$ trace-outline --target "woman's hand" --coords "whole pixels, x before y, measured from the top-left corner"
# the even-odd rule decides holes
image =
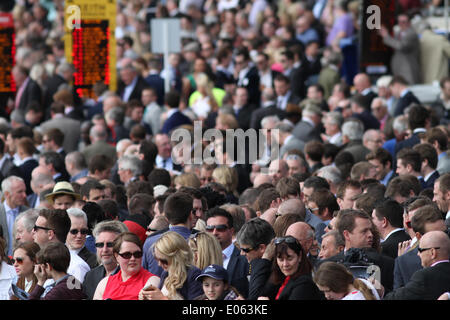
[[[144,288],[139,292],[138,296],[139,300],[169,300],[161,291],[161,290],[153,286],[149,286],[145,288]]]
[[[398,245],[398,256],[400,256],[404,254],[407,250],[411,242],[411,240],[406,240],[408,241],[399,242]]]
[[[44,264],[36,264],[34,268],[34,273],[36,276],[38,280],[38,285],[41,286],[42,286],[49,277],[49,276],[47,273],[47,269],[48,267]]]

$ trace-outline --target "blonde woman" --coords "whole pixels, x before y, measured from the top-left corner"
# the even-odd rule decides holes
[[[195,77],[195,81],[197,85],[197,90],[190,95],[189,100],[189,105],[192,109],[199,119],[206,119],[209,112],[213,111],[217,111],[222,104],[223,99],[225,95],[225,91],[222,89],[214,87],[214,84],[208,77],[205,73],[198,73]]]
[[[212,175],[214,182],[218,183],[224,186],[226,190],[226,195],[228,202],[237,203],[231,200],[238,197],[237,189],[238,185],[238,176],[237,171],[233,168],[224,165],[216,168],[214,170]]]
[[[221,265],[223,264],[223,259],[221,246],[216,237],[211,234],[204,232],[198,232],[191,235],[188,243],[193,253],[194,257],[194,263],[199,269],[203,269],[212,264]]]
[[[196,174],[191,172],[192,173],[183,173],[175,177],[174,182],[177,190],[183,186],[187,187],[200,188],[201,184],[200,180]]]
[[[139,299],[144,300],[192,300],[202,294],[203,292],[201,283],[195,280],[197,276],[201,273],[200,269],[193,265],[193,254],[186,240],[180,235],[172,230],[163,234],[160,239],[156,241],[153,247],[154,252],[153,254],[158,263],[164,270],[161,276],[161,281],[159,287],[143,288],[139,294]]]

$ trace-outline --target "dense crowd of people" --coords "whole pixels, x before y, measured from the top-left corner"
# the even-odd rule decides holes
[[[117,0],[116,47],[118,88],[114,93],[103,81],[93,85],[93,97],[81,96],[74,83],[75,66],[67,62],[64,41],[64,1],[17,0],[0,4],[0,10],[14,15],[16,54],[12,74],[17,91],[3,104],[0,114],[0,177],[2,200],[0,207],[0,299],[43,300],[79,299],[117,300],[450,300],[450,154],[448,150],[450,131],[450,81],[449,72],[450,42],[427,24],[427,14],[442,8],[443,1],[398,0],[395,26],[382,26],[377,32],[380,42],[393,52],[388,74],[374,75],[360,69],[357,62],[360,22],[359,1],[339,0],[268,1],[202,0]],[[180,18],[182,51],[169,54],[169,66],[163,66],[162,55],[152,53],[150,20],[167,17]],[[433,102],[422,100],[412,85],[439,83],[440,93]],[[225,133],[262,130],[256,141]],[[189,143],[174,140],[178,128],[190,136]],[[207,129],[215,129],[220,135],[208,140]],[[194,134],[200,123],[202,136]]]

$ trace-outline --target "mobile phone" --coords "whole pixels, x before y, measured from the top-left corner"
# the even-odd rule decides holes
[[[156,287],[151,284],[143,288],[144,291],[152,291],[156,290]]]

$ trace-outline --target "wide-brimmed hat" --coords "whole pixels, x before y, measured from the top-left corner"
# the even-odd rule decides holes
[[[45,197],[48,202],[53,205],[53,201],[56,195],[68,195],[73,196],[76,200],[80,200],[81,199],[81,195],[77,193],[75,193],[73,188],[71,184],[69,182],[65,181],[61,181],[61,182],[56,183],[53,189],[52,193],[46,195]]]

